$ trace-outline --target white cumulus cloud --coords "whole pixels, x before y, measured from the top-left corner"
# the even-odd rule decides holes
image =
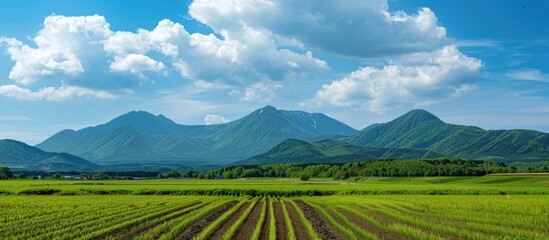
[[[157,72],[161,72],[166,69],[165,65],[161,62],[156,61],[149,57],[142,54],[129,54],[122,57],[116,56],[110,66],[110,70],[117,72],[128,72],[142,79],[146,78],[143,72],[146,71]]]
[[[446,41],[446,29],[438,24],[438,20],[434,12],[427,8],[421,8],[414,15],[402,11],[390,12],[386,0],[343,0],[323,1],[321,5],[315,0],[303,0],[299,1],[287,0],[196,0],[190,5],[189,12],[192,17],[209,26],[217,32],[226,35],[246,37],[247,28],[273,35],[272,39],[284,44],[290,44],[298,47],[307,46],[344,55],[362,57],[382,56],[432,50],[443,46]]]
[[[415,106],[427,104],[451,97],[455,97],[474,89],[478,71],[482,65],[480,61],[474,58],[468,57],[458,51],[457,47],[451,45],[432,52],[424,52],[409,54],[392,59],[388,65],[382,68],[365,67],[353,72],[344,78],[322,86],[312,101],[319,105],[328,104],[335,106],[357,107],[379,112],[385,111],[388,106],[403,105],[410,105]]]
[[[16,99],[33,101],[37,100],[58,101],[62,101],[74,98],[75,97],[91,97],[103,99],[111,99],[115,98],[115,95],[105,91],[82,88],[77,86],[63,86],[58,88],[50,87],[46,87],[42,88],[37,91],[32,91],[26,88],[23,88],[16,85],[0,85],[0,95],[16,98]]]
[[[211,114],[207,114],[204,118],[204,122],[206,125],[219,124],[230,122],[230,120],[222,116],[218,115]]]

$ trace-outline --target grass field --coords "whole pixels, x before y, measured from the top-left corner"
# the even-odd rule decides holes
[[[335,181],[327,179],[314,179],[305,183],[291,179],[203,180],[80,181],[60,180],[18,180],[0,181],[0,191],[4,192],[0,199],[0,239],[505,239],[549,239],[549,178],[516,176],[494,177],[380,178],[353,181]],[[166,190],[170,193],[192,193],[174,191],[199,190],[213,190],[206,193],[223,193],[223,189],[234,190],[232,195],[207,196],[203,195],[141,195],[145,188],[158,194]],[[245,195],[249,190],[278,193],[310,190],[333,193],[329,196]],[[40,190],[57,189],[50,195],[40,195]],[[431,195],[435,191],[449,195]]]

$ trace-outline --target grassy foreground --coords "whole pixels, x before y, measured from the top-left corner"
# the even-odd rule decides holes
[[[208,196],[145,196],[120,195],[116,196],[4,196],[0,198],[0,239],[7,239],[221,239],[274,239],[285,237],[292,239],[462,239],[546,239],[549,234],[549,202],[545,196],[524,195],[518,196],[473,196],[469,195],[451,196],[401,195],[297,197],[291,198]]]
[[[188,179],[158,180],[111,180],[101,181],[79,180],[14,180],[0,181],[0,239],[549,239],[549,176],[486,176],[482,177],[434,177],[353,179],[349,181],[336,181],[329,179],[312,179],[306,182],[290,179],[195,180]]]

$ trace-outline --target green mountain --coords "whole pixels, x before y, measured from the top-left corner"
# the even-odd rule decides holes
[[[364,147],[350,144],[342,141],[330,139],[311,143],[302,140],[292,139],[287,139],[282,142],[267,152],[244,160],[233,163],[233,165],[244,165],[292,163],[331,163],[355,161],[365,160],[386,159],[427,159],[441,157],[444,155],[428,150],[416,149],[381,148],[375,147]]]
[[[0,166],[7,166],[15,170],[33,170],[56,171],[68,171],[72,170],[77,171],[88,171],[96,169],[100,166],[90,163],[84,159],[65,153],[58,153],[46,152],[35,147],[33,147],[21,142],[5,139],[7,140],[0,140]]]
[[[477,127],[447,124],[429,112],[422,110],[413,110],[389,122],[367,128],[352,136],[340,139],[356,145],[365,146],[395,148],[410,148],[431,150],[452,157],[461,157],[471,159],[491,159],[503,162],[526,161],[536,161],[549,159],[549,134],[530,130],[485,130]]]
[[[253,112],[242,118],[225,124],[188,126],[177,124],[161,115],[156,116],[146,112],[130,112],[98,126],[85,128],[77,131],[71,130],[63,130],[36,146],[47,151],[67,152],[88,159],[93,162],[104,164],[148,163],[177,163],[195,166],[211,164],[222,164],[250,157],[269,150],[285,139],[290,138],[302,139],[310,141],[332,137],[348,136],[358,132],[354,129],[323,114],[298,111],[291,111],[279,110],[271,106],[267,106]]]

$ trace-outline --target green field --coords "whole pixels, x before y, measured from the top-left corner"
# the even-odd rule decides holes
[[[507,176],[487,176],[483,177],[386,178],[356,179],[349,181],[335,181],[328,179],[312,179],[306,182],[290,179],[191,180],[185,179],[161,180],[98,181],[84,180],[14,180],[0,181],[0,239],[504,239],[549,239],[549,177]]]

